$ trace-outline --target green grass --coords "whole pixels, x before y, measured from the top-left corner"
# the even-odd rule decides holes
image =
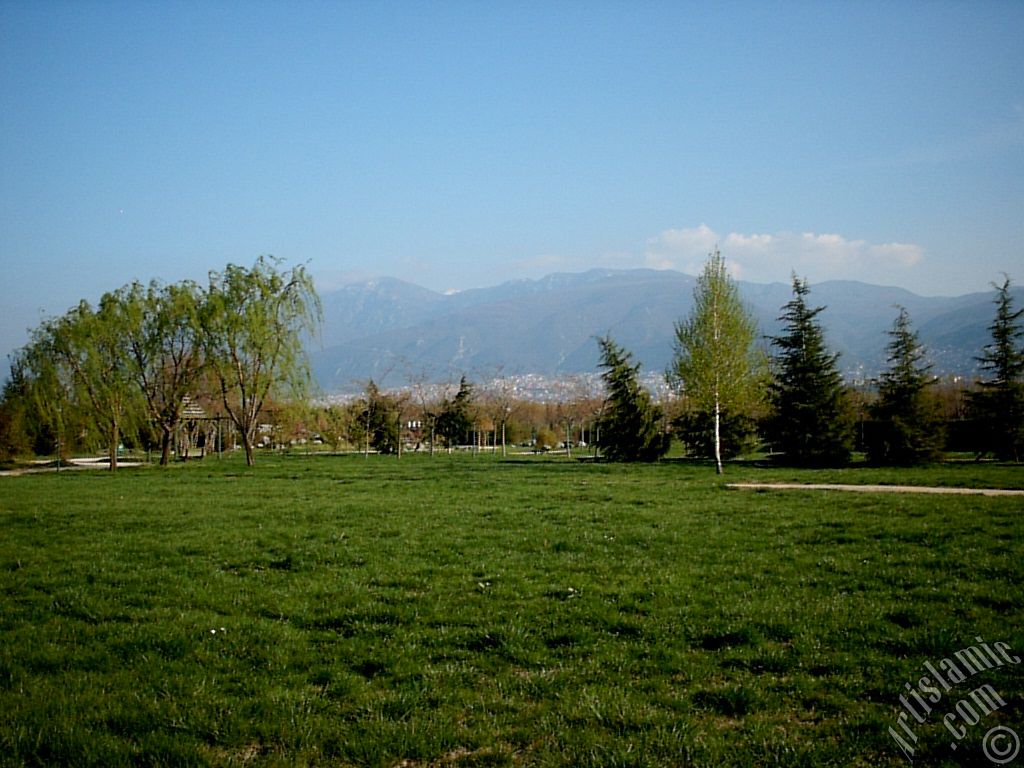
[[[920,678],[924,661],[937,662],[982,637],[1024,654],[1024,502],[1014,498],[729,491],[726,481],[885,482],[1023,487],[1021,468],[968,464],[904,471],[858,469],[817,473],[734,465],[722,481],[708,468],[674,461],[646,467],[593,464],[553,458],[265,456],[253,471],[234,458],[110,473],[84,471],[0,479],[0,763],[14,765],[576,765],[826,766],[906,764],[887,729],[895,724],[905,683]],[[1024,733],[1023,664],[988,670],[946,694],[918,733],[917,764],[988,765],[979,746],[987,728],[1002,724]],[[981,683],[991,683],[1008,704],[973,726],[954,752],[940,716]]]

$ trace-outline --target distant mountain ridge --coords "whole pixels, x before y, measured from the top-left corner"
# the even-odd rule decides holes
[[[371,377],[385,386],[402,386],[420,375],[437,381],[464,373],[482,379],[501,371],[505,374],[536,374],[549,377],[596,370],[599,355],[594,337],[609,334],[630,351],[647,371],[663,371],[671,359],[675,324],[690,314],[695,277],[669,270],[594,270],[581,273],[556,273],[538,280],[513,281],[492,287],[445,294],[394,278],[378,278],[322,294],[323,324],[320,338],[309,343],[315,378],[325,392],[354,391]],[[885,350],[897,305],[906,307],[937,373],[974,375],[977,357],[989,339],[987,329],[994,317],[994,291],[953,297],[921,297],[905,289],[848,281],[828,281],[810,285],[810,304],[827,306],[820,316],[829,346],[841,354],[840,367],[849,376],[872,376],[885,367]],[[781,308],[792,296],[791,284],[760,284],[739,282],[740,291],[766,336],[778,333]],[[1013,290],[1017,307],[1024,301],[1024,290]]]

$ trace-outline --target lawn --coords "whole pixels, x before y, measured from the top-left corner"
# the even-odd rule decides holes
[[[380,456],[267,456],[252,470],[235,458],[109,472],[79,471],[0,478],[0,765],[513,765],[881,766],[909,764],[889,726],[913,748],[916,765],[988,765],[989,729],[1004,725],[1024,736],[1024,663],[995,664],[938,693],[929,712],[900,730],[901,693],[923,714],[906,687],[966,647],[1003,643],[1024,659],[1024,499],[726,490],[726,481],[884,482],[1024,487],[1022,468],[964,464],[904,472],[864,469],[817,473],[733,465],[722,481],[707,467],[675,462],[644,466],[596,464],[552,457]],[[972,693],[985,684],[1000,697],[983,712]]]

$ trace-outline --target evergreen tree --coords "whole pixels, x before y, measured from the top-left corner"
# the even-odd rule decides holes
[[[809,291],[806,282],[793,275],[793,299],[785,305],[779,319],[783,324],[783,334],[772,338],[772,344],[779,350],[775,360],[775,378],[769,389],[773,412],[767,423],[769,436],[775,449],[782,452],[784,462],[797,466],[834,466],[847,464],[851,457],[853,434],[852,412],[837,366],[838,354],[830,354],[826,347],[822,329],[816,317],[825,307],[809,308],[806,301]]]
[[[972,410],[983,431],[984,446],[1000,460],[1019,461],[1024,453],[1024,350],[1021,346],[1024,330],[1022,323],[1024,308],[1014,311],[1008,276],[1000,286],[996,286],[996,317],[989,329],[992,340],[978,359],[984,376],[980,382],[980,390],[972,399]]]
[[[639,364],[632,364],[632,356],[609,337],[600,338],[602,376],[607,392],[605,406],[597,423],[600,447],[604,458],[615,461],[655,461],[665,454],[670,442],[662,427],[662,412],[639,382]]]
[[[694,290],[694,307],[688,319],[676,325],[675,354],[667,377],[670,383],[686,400],[687,410],[676,424],[692,449],[700,455],[714,457],[718,474],[722,473],[722,454],[732,455],[739,450],[753,431],[752,413],[760,399],[764,360],[755,346],[756,323],[741,301],[736,283],[728,274],[724,260],[717,248],[707,262]]]
[[[876,421],[877,430],[867,447],[869,460],[877,464],[912,465],[935,460],[940,457],[943,438],[937,403],[927,390],[935,381],[929,374],[931,366],[924,363],[924,351],[920,345],[917,333],[912,330],[907,309],[900,307],[898,316],[889,334],[888,356],[889,368],[881,375],[878,400],[871,408],[871,415]]]
[[[398,407],[394,398],[382,392],[372,379],[367,386],[367,398],[362,404],[362,417],[361,422],[367,430],[367,444],[379,454],[398,454]]]
[[[474,422],[472,410],[473,398],[473,388],[464,375],[460,379],[459,390],[451,400],[445,399],[436,420],[436,432],[443,437],[449,450],[456,445],[465,445],[472,442]]]

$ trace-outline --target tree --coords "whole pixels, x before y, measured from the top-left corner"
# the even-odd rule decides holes
[[[507,435],[509,422],[517,404],[515,396],[515,382],[503,373],[503,367],[499,365],[495,376],[487,387],[483,399],[483,409],[491,419],[496,431],[496,440],[501,439],[501,453],[504,458],[507,454]]]
[[[768,431],[775,448],[783,453],[785,462],[799,466],[831,466],[847,464],[850,460],[853,440],[853,419],[847,396],[837,366],[838,354],[830,354],[825,345],[823,331],[816,317],[825,307],[809,308],[806,301],[809,291],[807,283],[793,275],[793,299],[785,305],[779,319],[783,324],[783,334],[772,338],[772,344],[780,350],[774,361],[776,375],[768,390],[773,412],[768,421]]]
[[[395,398],[382,392],[372,379],[366,385],[364,398],[354,403],[352,425],[353,438],[364,447],[364,453],[368,455],[370,448],[382,454],[398,454],[400,442],[399,417],[399,407]]]
[[[930,396],[929,389],[935,381],[929,374],[931,366],[924,362],[925,354],[918,340],[918,335],[912,328],[907,310],[900,306],[898,317],[889,333],[888,358],[889,367],[881,376],[879,386],[879,399],[869,408],[877,430],[867,446],[869,460],[874,463],[907,466],[935,460],[940,457],[943,438],[937,400]]]
[[[1019,461],[1024,453],[1024,350],[1020,344],[1024,334],[1022,323],[1024,308],[1014,310],[1009,278],[1005,277],[1002,285],[993,285],[997,292],[995,299],[996,316],[989,328],[991,340],[978,359],[983,375],[979,382],[980,390],[971,398],[971,408],[984,433],[984,443],[999,460]]]
[[[223,273],[211,272],[200,320],[205,360],[217,383],[225,410],[241,435],[248,465],[254,464],[254,443],[260,415],[270,395],[301,398],[309,386],[310,374],[302,343],[304,332],[315,333],[320,317],[320,303],[310,276],[302,265],[286,271],[278,271],[278,259],[260,257],[252,269],[230,264]]]
[[[667,452],[669,440],[662,427],[662,412],[639,382],[639,364],[632,364],[632,355],[607,336],[598,340],[601,352],[602,379],[606,389],[605,405],[597,424],[602,455],[611,461],[656,461]]]
[[[710,256],[694,290],[694,307],[686,321],[676,324],[674,357],[667,377],[678,393],[686,397],[687,409],[681,422],[692,446],[699,454],[708,455],[706,446],[711,448],[718,475],[723,473],[723,420],[729,424],[729,449],[739,448],[746,435],[753,432],[753,411],[760,400],[764,381],[764,358],[755,345],[758,325],[740,299],[737,285],[728,274],[725,262],[717,248]],[[709,425],[710,435],[701,434]]]
[[[130,356],[132,374],[145,399],[148,415],[159,432],[161,452],[160,464],[166,466],[169,462],[174,436],[179,427],[186,398],[192,395],[204,371],[199,320],[202,299],[199,287],[191,281],[162,287],[154,281],[146,288],[137,282],[120,290],[116,295],[125,319],[124,333]]]
[[[52,400],[57,406],[59,419],[62,404],[69,400],[85,410],[107,445],[110,471],[117,470],[118,451],[123,436],[140,423],[143,410],[140,396],[131,374],[131,365],[123,331],[126,321],[122,306],[116,294],[108,293],[103,296],[96,310],[84,301],[61,317],[45,322],[35,333],[30,357],[36,364],[36,380],[40,384],[39,397]]]
[[[28,402],[29,383],[19,357],[12,361],[10,376],[4,385],[0,399],[0,462],[7,461],[20,455],[29,453],[32,448],[32,440]]]
[[[449,451],[456,445],[464,445],[472,442],[472,434],[475,422],[472,411],[473,399],[473,388],[464,374],[460,380],[459,389],[453,398],[444,400],[436,420],[436,432],[444,438]]]

